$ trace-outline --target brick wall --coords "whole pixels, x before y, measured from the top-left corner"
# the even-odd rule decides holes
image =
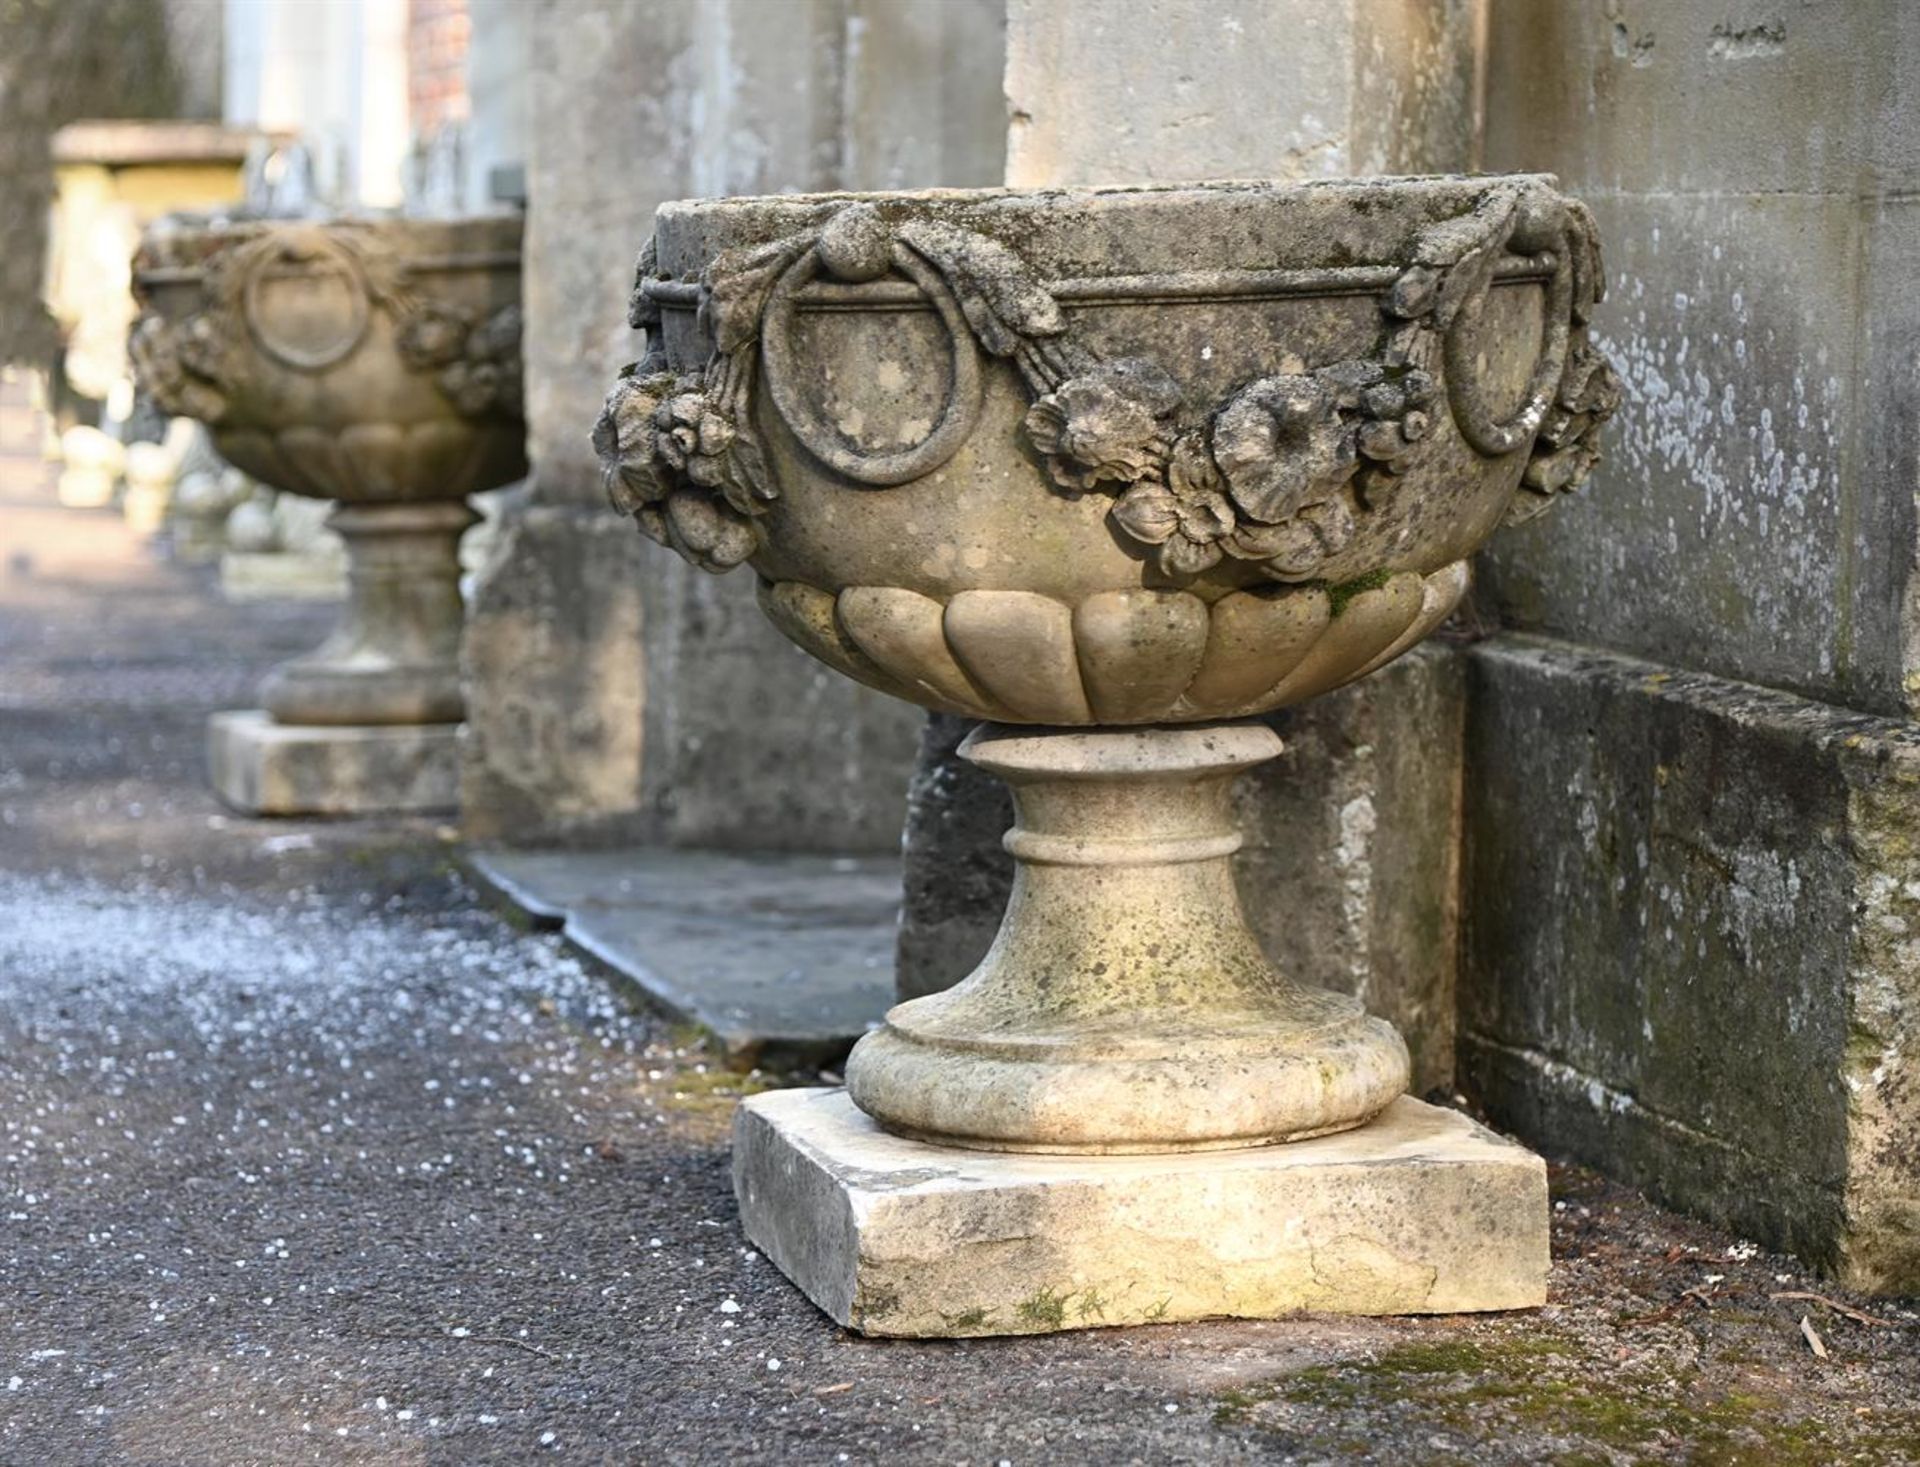
[[[410,123],[414,135],[425,138],[447,124],[465,120],[470,113],[465,73],[470,31],[467,0],[410,0],[407,40]]]

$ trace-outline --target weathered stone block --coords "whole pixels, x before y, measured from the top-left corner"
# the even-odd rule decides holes
[[[227,804],[248,814],[283,816],[306,815],[349,816],[451,811],[458,801],[458,724],[363,726],[301,726],[276,723],[263,709],[217,713],[208,722],[209,771],[215,792]]]
[[[1898,414],[1876,410],[1859,377],[1866,297],[1856,262],[1896,221],[1867,222],[1857,202],[1843,196],[1600,194],[1590,199],[1609,245],[1610,294],[1595,333],[1619,368],[1627,391],[1586,499],[1496,539],[1480,560],[1480,590],[1505,624],[1887,713],[1903,712],[1914,538],[1911,458],[1883,455],[1862,431]],[[1911,352],[1920,347],[1920,310],[1888,300],[1872,334]]]
[[[1620,368],[1628,391],[1592,489],[1594,512],[1557,515],[1502,539],[1483,560],[1483,583],[1507,624],[1894,715],[1920,707],[1920,591],[1913,573],[1920,536],[1912,488],[1920,457],[1911,410],[1911,364],[1920,348],[1920,295],[1910,287],[1920,255],[1920,120],[1908,101],[1920,76],[1920,9],[1898,0],[1772,11],[1705,0],[1620,0],[1601,8],[1575,0],[1494,0],[1488,34],[1485,165],[1495,169],[1552,169],[1592,205],[1608,244],[1611,294],[1594,331]]]
[[[1920,116],[1910,104],[1920,77],[1920,11],[1905,0],[1857,0],[1837,6],[1732,5],[1720,0],[1490,0],[1487,29],[1487,154],[1490,167],[1554,166],[1584,190],[1635,188],[1676,195],[1847,192],[1874,182],[1894,193],[1920,183]]]
[[[1475,145],[1474,70],[1479,6],[1471,0],[1160,0],[1146,10],[1101,0],[1010,0],[1006,89],[1009,107],[1007,178],[1010,184],[1159,182],[1217,178],[1283,179],[1438,171],[1469,166]]]
[[[1281,713],[1271,723],[1288,747],[1284,755],[1241,781],[1237,803],[1245,844],[1234,860],[1241,901],[1266,953],[1284,973],[1304,983],[1353,994],[1400,1029],[1412,1055],[1412,1093],[1423,1094],[1452,1084],[1459,891],[1460,774],[1465,720],[1465,680],[1459,649],[1444,642],[1426,644],[1353,686]]]
[[[1471,651],[1466,804],[1466,914],[1459,1053],[1463,1081],[1503,1126],[1829,1269],[1854,1287],[1897,1292],[1920,1289],[1920,816],[1920,728],[1784,694],[1545,641],[1504,637]]]
[[[636,536],[602,510],[558,505],[517,505],[505,512],[492,556],[477,576],[462,646],[462,672],[469,716],[461,763],[461,801],[465,833],[474,840],[533,844],[639,836],[642,680],[640,561]]]
[[[835,1321],[868,1334],[899,1336],[1003,1335],[1214,1317],[1270,1318],[1301,1311],[1368,1315],[1534,1308],[1545,1302],[1548,1244],[1546,1172],[1541,1159],[1460,1115],[1403,1097],[1361,1130],[1285,1145],[1178,1155],[1077,1157],[970,1152],[905,1140],[882,1131],[837,1088],[764,1093],[740,1105],[734,1125],[734,1179],[746,1235]]]
[[[608,517],[638,543],[647,675],[642,734],[644,761],[642,827],[649,837],[673,844],[776,850],[878,852],[898,849],[904,800],[922,715],[914,708],[851,682],[815,661],[776,630],[755,603],[753,583],[745,576],[720,578],[692,568],[671,553],[643,539],[609,512]]]
[[[630,525],[609,510],[588,435],[613,375],[643,350],[625,315],[635,260],[664,199],[787,190],[997,182],[1002,167],[1001,8],[994,0],[810,0],[745,8],[717,0],[531,0],[528,94],[570,99],[528,112],[525,352],[532,504],[506,532],[500,562],[481,591],[466,641],[474,741],[462,797],[467,830],[481,839],[536,843],[628,839],[779,849],[893,849],[918,716],[817,668],[764,624],[749,584],[723,584],[640,544]]]

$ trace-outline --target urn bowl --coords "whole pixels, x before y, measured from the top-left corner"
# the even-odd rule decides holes
[[[353,505],[452,500],[513,481],[526,473],[520,366],[520,219],[506,216],[443,221],[250,222],[150,230],[135,261],[134,286],[143,308],[131,346],[141,381],[166,411],[206,422],[223,457],[276,488]]]
[[[685,202],[662,207],[636,283],[631,320],[650,332],[650,353],[615,385],[595,434],[612,497],[646,532],[710,571],[750,564],[768,614],[799,645],[852,678],[928,707],[1011,724],[1120,725],[1223,719],[1280,708],[1365,674],[1411,646],[1446,618],[1467,587],[1467,558],[1501,524],[1529,517],[1590,471],[1592,429],[1618,401],[1614,378],[1586,340],[1587,313],[1602,289],[1597,241],[1588,212],[1542,175],[1150,188],[794,196]]]

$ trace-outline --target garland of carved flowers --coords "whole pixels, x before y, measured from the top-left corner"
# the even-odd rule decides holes
[[[1255,563],[1277,581],[1306,581],[1353,539],[1359,514],[1378,503],[1436,424],[1440,343],[1453,319],[1539,205],[1537,193],[1493,190],[1471,214],[1433,229],[1382,304],[1390,325],[1380,358],[1257,378],[1197,421],[1180,421],[1181,387],[1160,365],[1141,357],[1102,360],[1072,338],[1059,305],[1006,246],[934,221],[912,221],[888,232],[870,205],[850,204],[819,230],[717,256],[701,278],[700,317],[715,346],[705,367],[674,374],[660,349],[654,244],[642,253],[630,320],[650,333],[651,353],[616,382],[593,434],[610,499],[651,537],[707,570],[721,572],[750,558],[761,544],[756,522],[777,497],[749,412],[766,306],[779,279],[809,251],[861,265],[849,278],[872,278],[889,258],[930,268],[955,298],[980,349],[1014,364],[1035,396],[1023,425],[1054,483],[1064,492],[1112,494],[1111,518],[1171,578],[1190,578],[1228,558]],[[1509,520],[1526,519],[1586,478],[1598,458],[1594,431],[1617,407],[1621,393],[1611,368],[1585,340],[1585,316],[1600,292],[1599,262],[1591,224],[1577,205],[1554,199],[1551,219],[1568,249],[1578,252],[1564,371],[1524,427],[1533,452]]]
[[[225,419],[233,389],[245,374],[242,342],[249,338],[294,370],[325,370],[274,354],[264,333],[247,329],[249,287],[257,273],[283,261],[334,258],[344,263],[368,307],[384,310],[396,323],[395,347],[410,370],[432,374],[437,388],[463,417],[522,414],[521,307],[507,304],[482,319],[463,306],[418,295],[407,285],[405,262],[385,242],[350,232],[346,226],[271,226],[249,233],[200,261],[203,307],[172,322],[150,311],[139,319],[130,339],[130,354],[138,380],[164,410],[216,425]],[[155,263],[156,250],[144,250],[136,272]]]

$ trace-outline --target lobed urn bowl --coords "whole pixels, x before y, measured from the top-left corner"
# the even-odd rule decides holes
[[[245,222],[203,227],[158,226],[146,235],[135,261],[134,286],[143,310],[130,343],[137,374],[163,410],[203,421],[223,458],[274,488],[339,502],[330,522],[348,542],[352,591],[343,624],[318,651],[274,671],[262,694],[270,714],[287,724],[377,725],[454,722],[463,715],[456,667],[459,626],[457,539],[473,518],[465,496],[513,482],[527,472],[521,404],[519,219],[505,216],[446,221]]]
[[[1540,176],[1141,189],[758,198],[667,204],[643,264],[631,315],[654,332],[655,352],[615,389],[598,434],[614,497],[649,533],[709,569],[751,564],[770,617],[808,651],[855,679],[929,707],[1007,723],[1116,726],[1221,719],[1273,710],[1364,675],[1432,631],[1465,592],[1468,556],[1501,524],[1533,514],[1590,469],[1590,429],[1617,394],[1584,332],[1601,277],[1589,215]]]
[[[1006,927],[981,969],[953,990],[900,1005],[855,1051],[847,1075],[853,1099],[889,1129],[964,1145],[1035,1150],[1158,1150],[1280,1141],[1364,1123],[1405,1087],[1405,1045],[1351,999],[1293,985],[1259,954],[1232,893],[1226,790],[1236,772],[1280,751],[1261,715],[1367,675],[1432,632],[1466,592],[1469,556],[1500,526],[1529,518],[1587,477],[1619,386],[1586,334],[1603,278],[1592,217],[1543,175],[1137,188],[770,197],[667,204],[642,255],[630,319],[650,332],[649,354],[615,385],[594,435],[612,499],[650,535],[709,571],[750,565],[768,616],[808,652],[854,679],[925,707],[985,719],[966,752],[1013,784],[1019,821],[1007,840],[1020,865]]]

